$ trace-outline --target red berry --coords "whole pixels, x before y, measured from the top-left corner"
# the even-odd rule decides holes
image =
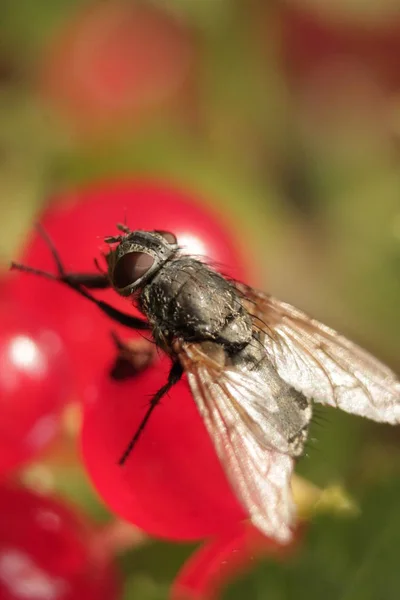
[[[288,546],[283,546],[261,534],[257,529],[248,522],[241,524],[237,531],[232,534],[223,535],[207,542],[196,551],[189,559],[178,574],[173,584],[170,595],[170,600],[215,600],[220,597],[221,589],[249,570],[254,564],[255,559],[270,557],[282,560],[289,556],[297,546],[299,531],[295,532],[295,540]]]
[[[293,5],[283,6],[282,19],[282,51],[289,70],[295,77],[308,78],[314,74],[333,69],[332,78],[337,70],[337,65],[341,65],[344,72],[349,68],[368,74],[370,79],[388,90],[398,90],[400,86],[400,67],[398,57],[400,50],[400,23],[398,19],[375,20],[372,24],[338,17],[333,18],[322,11],[300,7]],[[340,89],[341,82],[338,78],[335,83]]]
[[[133,379],[117,382],[104,378],[92,403],[86,404],[82,434],[82,445],[84,462],[97,489],[109,506],[122,517],[155,536],[181,540],[202,538],[212,534],[235,530],[246,515],[231,491],[204,425],[198,413],[186,381],[179,382],[155,409],[138,442],[123,467],[118,465],[118,461],[136,430],[147,409],[151,395],[165,383],[170,362],[164,359]]]
[[[65,350],[59,335],[47,325],[45,320],[29,303],[29,296],[27,306],[22,308],[13,301],[2,298],[0,304],[0,474],[6,473],[11,469],[31,459],[52,440],[59,430],[60,414],[69,396],[71,385],[71,376]]]
[[[42,87],[44,94],[82,130],[98,129],[107,126],[115,128],[117,120],[126,127],[127,121],[140,121],[151,112],[172,103],[183,91],[193,68],[194,58],[194,48],[190,33],[180,21],[170,12],[145,5],[134,5],[119,1],[112,3],[98,3],[83,11],[79,11],[57,34],[46,55]]]
[[[93,531],[86,523],[58,500],[40,496],[27,490],[2,486],[0,490],[0,600],[82,600],[115,600],[119,595],[117,579],[109,557],[97,552],[93,542]]]
[[[74,271],[96,272],[94,258],[101,258],[101,250],[108,250],[102,240],[104,236],[116,233],[115,224],[124,220],[125,216],[131,228],[142,229],[160,229],[172,231],[177,235],[179,243],[187,246],[189,252],[207,256],[231,276],[251,282],[254,270],[245,252],[247,240],[217,213],[205,207],[201,199],[193,192],[181,189],[169,183],[140,180],[118,183],[101,183],[60,195],[39,220],[53,239],[67,270]],[[49,325],[60,333],[73,362],[81,396],[85,398],[91,397],[99,375],[104,369],[107,362],[111,365],[115,356],[115,348],[111,338],[111,330],[117,330],[121,336],[131,336],[131,332],[110,320],[86,300],[64,286],[25,273],[17,273],[12,286],[13,298],[19,298],[26,306],[35,305]],[[41,238],[34,232],[20,259],[23,263],[54,272],[54,264],[48,248]],[[115,291],[96,291],[96,296],[127,312],[133,312],[131,302],[118,296]]]
[[[18,296],[25,295],[32,301],[42,306],[48,320],[58,329],[74,360],[83,395],[86,401],[83,431],[83,450],[85,462],[97,489],[114,510],[130,521],[154,535],[178,539],[200,538],[212,533],[235,529],[245,515],[231,491],[185,382],[178,384],[156,409],[137,446],[124,467],[117,464],[147,408],[149,397],[164,384],[170,361],[165,357],[133,379],[118,383],[109,379],[108,372],[116,356],[110,334],[112,329],[123,331],[88,302],[63,286],[21,273],[15,283],[14,293]],[[68,270],[79,271],[93,271],[93,260],[105,246],[102,242],[103,235],[115,234],[115,222],[123,221],[126,213],[128,225],[136,229],[158,229],[175,232],[180,244],[188,247],[188,252],[207,256],[229,275],[239,279],[251,280],[243,248],[247,240],[243,234],[231,235],[220,217],[211,210],[204,207],[194,194],[161,182],[132,181],[118,184],[102,184],[63,196],[43,217],[42,223],[53,238]],[[23,262],[45,269],[53,269],[51,256],[45,245],[35,236],[24,253]],[[111,291],[95,294],[127,312],[133,312],[132,303]],[[123,334],[132,336],[132,332],[125,330]]]

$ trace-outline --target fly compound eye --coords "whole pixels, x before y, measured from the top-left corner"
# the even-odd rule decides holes
[[[161,230],[155,230],[155,234],[156,233],[162,236],[167,242],[168,243],[172,245],[176,245],[177,244],[177,240],[176,236],[172,233],[167,231]]]
[[[113,282],[116,288],[121,289],[125,288],[133,284],[143,276],[154,264],[155,260],[151,255],[141,252],[129,252],[121,257],[117,262],[113,274]]]

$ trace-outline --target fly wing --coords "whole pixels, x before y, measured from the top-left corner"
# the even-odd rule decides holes
[[[272,363],[282,379],[309,398],[313,398],[317,402],[378,421],[396,424],[400,423],[400,382],[395,373],[367,352],[326,326],[292,306],[241,284],[237,284],[238,290],[242,293],[245,305],[253,317],[254,325],[260,332],[264,347]]]
[[[211,356],[207,344],[179,343],[174,348],[186,373],[194,398],[227,476],[237,497],[249,514],[253,523],[268,536],[287,542],[291,537],[290,526],[293,520],[293,506],[290,483],[294,460],[289,453],[291,448],[284,434],[279,428],[279,407],[273,394],[268,391],[267,384],[258,379],[258,375],[238,366],[226,366]],[[305,410],[304,422],[308,424],[311,414]],[[282,381],[285,390],[290,388]],[[287,452],[280,450],[277,446],[285,448]]]

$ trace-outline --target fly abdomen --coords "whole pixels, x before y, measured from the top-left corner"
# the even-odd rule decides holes
[[[296,457],[302,454],[312,414],[311,402],[301,393],[281,379],[264,348],[255,334],[252,341],[243,349],[230,355],[227,365],[236,369],[243,373],[248,373],[252,380],[259,382],[259,389],[260,401],[264,406],[263,395],[265,398],[265,417],[274,427],[281,437],[280,450]],[[272,398],[274,406],[270,405]]]

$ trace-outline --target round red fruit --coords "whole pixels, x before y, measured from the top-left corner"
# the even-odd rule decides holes
[[[119,585],[110,558],[96,551],[92,528],[58,500],[43,497],[27,490],[2,486],[0,490],[0,600],[83,600],[114,600],[119,597]]]
[[[357,21],[344,14],[335,16],[323,10],[299,7],[293,4],[284,6],[281,15],[282,49],[283,57],[289,72],[297,78],[307,80],[315,74],[333,69],[333,78],[339,64],[344,72],[349,68],[364,72],[384,90],[397,91],[400,85],[400,67],[397,58],[400,51],[400,19],[396,18],[376,19],[372,22],[363,22],[362,17]],[[335,83],[340,87],[341,83],[339,78]]]
[[[264,535],[248,522],[244,522],[234,534],[222,535],[208,541],[193,554],[184,565],[175,579],[169,596],[170,600],[216,600],[221,597],[221,591],[230,583],[250,570],[254,565],[255,560],[270,557],[276,560],[283,560],[290,557],[296,549],[301,537],[301,532],[299,528],[294,532],[294,540],[288,545],[282,545]]]
[[[66,353],[59,335],[47,325],[45,320],[30,306],[28,297],[26,305],[22,308],[16,302],[2,298],[0,304],[0,476],[34,457],[52,440],[59,431],[60,415],[69,397],[71,386],[71,376]]]
[[[251,282],[254,271],[248,252],[245,236],[216,211],[205,206],[203,200],[193,191],[182,189],[166,181],[133,180],[122,182],[102,182],[77,190],[70,191],[58,196],[39,220],[53,240],[67,271],[80,272],[97,272],[94,262],[95,258],[99,259],[105,269],[101,253],[109,250],[102,238],[116,233],[116,223],[126,220],[131,229],[160,229],[174,232],[180,245],[186,247],[188,253],[204,256],[230,276]],[[113,322],[89,302],[61,284],[23,273],[17,273],[12,284],[13,297],[20,299],[22,305],[35,305],[48,325],[59,333],[70,354],[81,398],[90,399],[95,391],[98,378],[103,372],[107,361],[111,367],[115,354],[115,347],[110,333],[116,330],[121,337],[132,336],[131,332]],[[21,254],[20,262],[55,273],[54,261],[48,248],[38,233],[34,232]],[[127,312],[134,313],[131,301],[119,297],[113,290],[95,291],[96,296]]]
[[[46,54],[42,80],[43,93],[82,130],[98,130],[110,125],[114,130],[117,121],[125,126],[130,121],[138,121],[152,111],[173,103],[184,90],[194,64],[194,48],[191,34],[185,26],[172,12],[142,4],[138,5],[119,1],[112,3],[98,3],[83,11],[79,11],[57,34]]]
[[[96,488],[112,510],[153,536],[177,540],[200,539],[213,534],[235,531],[246,515],[231,491],[207,432],[198,412],[186,381],[178,382],[154,410],[140,438],[122,467],[118,462],[136,431],[148,407],[151,396],[166,382],[170,360],[161,359],[135,378],[117,382],[105,377],[93,402],[85,405],[82,435],[82,448],[85,465]]]

